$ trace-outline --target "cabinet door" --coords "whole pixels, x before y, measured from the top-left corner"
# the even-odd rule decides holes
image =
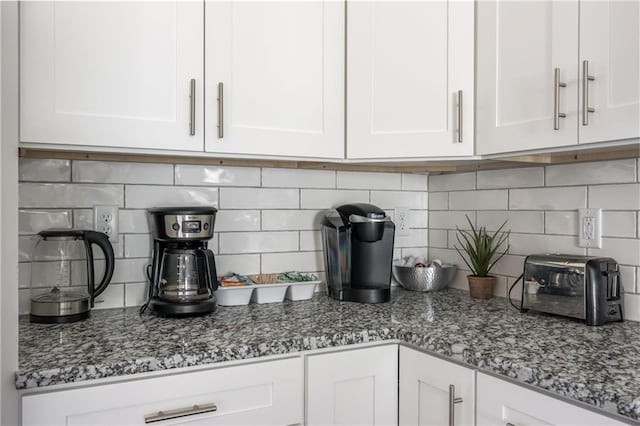
[[[191,424],[196,425],[278,425],[303,423],[303,367],[301,358],[296,358],[166,376],[134,381],[28,395],[22,398],[22,426],[49,426],[146,425],[145,416],[157,416],[160,410],[170,417],[158,423],[164,425]]]
[[[155,148],[192,151],[203,151],[203,8],[201,3],[176,1],[138,2],[52,2],[21,2],[20,22],[21,110],[20,141],[27,142],[129,148]],[[195,84],[194,133],[190,127],[192,104],[190,96],[193,79]]]
[[[622,425],[622,423],[542,394],[479,372],[477,378],[477,426],[514,425],[518,426],[537,425],[576,425],[587,426]]]
[[[578,52],[578,0],[554,1],[524,1],[492,0],[478,2],[477,69],[477,100],[476,111],[478,147],[476,153],[486,154],[562,146],[577,144]],[[567,87],[555,87],[555,68],[559,69],[559,83],[565,83]],[[565,114],[564,118],[555,119],[555,104],[559,113]]]
[[[473,155],[474,133],[474,1],[439,1],[404,2],[372,1],[347,3],[347,156],[354,159],[373,158],[428,157]],[[462,91],[461,124],[458,112],[458,91]],[[460,127],[462,131],[460,142],[457,135]]]
[[[397,425],[398,383],[398,345],[386,346],[311,356],[307,358],[307,425]]]
[[[300,2],[280,2],[208,1],[205,6],[206,22],[206,93],[206,152],[311,157],[344,158],[344,3],[337,1],[313,1]]]
[[[640,137],[640,2],[636,0],[629,1],[580,1],[580,8],[580,124],[579,129],[580,143],[584,143]],[[588,69],[588,74],[594,77],[594,81],[584,81],[585,62]],[[593,113],[585,112],[584,107],[595,109]]]
[[[474,425],[474,409],[475,405],[474,386],[475,371],[408,348],[400,347],[399,406],[399,420],[401,425]]]

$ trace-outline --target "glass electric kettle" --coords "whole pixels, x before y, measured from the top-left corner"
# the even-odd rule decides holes
[[[63,323],[76,321],[88,318],[96,297],[106,289],[112,277],[114,269],[114,254],[112,246],[106,234],[89,230],[65,229],[51,229],[39,232],[33,251],[31,267],[30,318],[31,322],[46,323]],[[104,260],[94,259],[93,245],[98,246]],[[104,268],[104,272],[101,281],[96,285],[96,269]]]

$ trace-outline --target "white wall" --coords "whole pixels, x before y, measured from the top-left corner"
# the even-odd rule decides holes
[[[20,289],[21,312],[28,312],[30,277],[30,258],[34,233],[50,227],[93,228],[92,206],[98,203],[120,206],[120,238],[114,249],[116,256],[116,269],[111,283],[96,305],[103,308],[140,305],[146,298],[144,268],[149,261],[151,242],[147,221],[146,208],[168,205],[208,205],[218,207],[214,238],[209,242],[215,253],[218,273],[223,274],[232,271],[243,274],[282,272],[292,270],[317,273],[324,279],[320,222],[324,209],[348,202],[369,202],[387,210],[392,217],[395,206],[411,208],[411,237],[396,237],[396,256],[412,254],[426,255],[427,237],[427,176],[415,174],[347,172],[337,171],[234,167],[28,159],[20,159],[19,217]]]
[[[18,106],[17,6],[16,2],[2,1],[0,5],[0,57],[2,62],[0,68],[0,128],[0,207],[0,333],[0,424],[5,425],[18,425],[18,402],[14,375],[18,365],[17,288],[17,254],[15,249],[17,242],[17,176]]]
[[[464,265],[454,248],[456,224],[462,228],[466,225],[465,213],[478,226],[486,226],[488,230],[494,230],[507,219],[506,229],[511,229],[509,254],[497,264],[493,272],[499,277],[495,293],[504,297],[508,288],[523,271],[523,262],[527,254],[550,252],[613,257],[621,264],[622,280],[626,292],[625,301],[627,318],[640,321],[640,182],[639,177],[640,159],[632,159],[535,167],[429,176],[429,256]],[[577,244],[577,208],[603,208],[603,249],[580,249]],[[458,272],[453,287],[467,289],[466,275],[470,272],[463,268]],[[513,295],[519,299],[518,290],[514,289]]]

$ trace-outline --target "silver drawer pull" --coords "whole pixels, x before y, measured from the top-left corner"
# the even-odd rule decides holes
[[[455,426],[455,410],[454,405],[463,402],[463,398],[459,397],[455,397],[455,386],[451,384],[449,387],[449,426]]]
[[[457,122],[458,126],[457,133],[457,142],[462,144],[463,140],[463,91],[459,90],[457,93]]]
[[[589,113],[594,113],[596,109],[589,107],[589,87],[588,83],[595,80],[594,76],[589,75],[589,61],[585,60],[583,62],[583,75],[582,88],[583,92],[582,103],[582,117],[583,121],[582,124],[586,126],[590,123],[588,123]]]
[[[560,111],[560,88],[566,87],[566,83],[560,82],[560,68],[555,68],[554,73],[554,130],[559,130],[560,126],[560,118],[566,118],[566,114],[561,112]]]
[[[217,101],[218,105],[217,128],[217,135],[218,139],[224,138],[224,87],[222,82],[218,82],[218,86]]]
[[[190,83],[190,125],[190,135],[193,136],[196,134],[196,120],[195,116],[196,102],[196,80],[191,78]]]
[[[217,407],[215,403],[211,403],[207,404],[196,404],[190,407],[171,410],[161,411],[143,416],[146,423],[150,423],[198,414],[217,411]]]

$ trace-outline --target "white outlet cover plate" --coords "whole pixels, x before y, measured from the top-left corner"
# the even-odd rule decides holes
[[[119,215],[118,206],[96,205],[94,208],[94,228],[96,231],[103,232],[109,236],[109,240],[113,243],[118,242],[119,236],[119,227],[118,223]]]
[[[396,236],[410,236],[409,212],[409,208],[400,207],[396,207],[394,215],[395,216]]]
[[[578,246],[586,248],[602,248],[602,209],[598,208],[583,208],[578,210]]]

